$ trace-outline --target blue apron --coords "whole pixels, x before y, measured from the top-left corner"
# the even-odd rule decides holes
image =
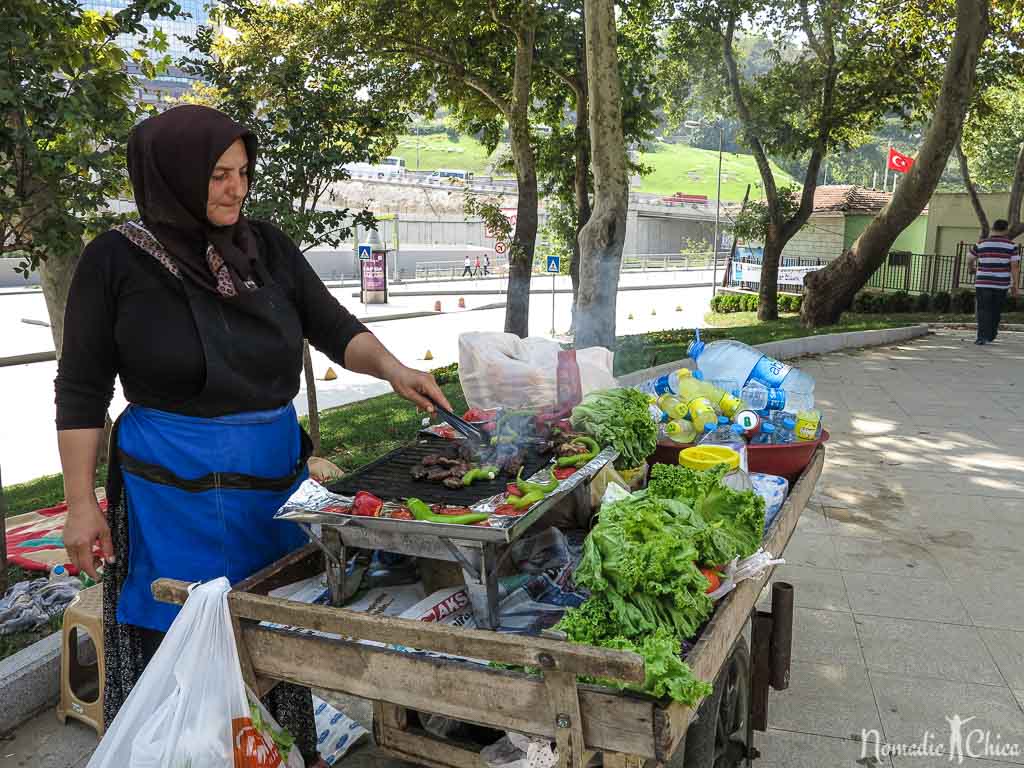
[[[275,513],[308,475],[300,430],[292,404],[281,408],[212,418],[185,416],[132,405],[120,418],[118,436],[129,523],[129,570],[118,604],[117,621],[166,632],[181,607],[156,601],[151,594],[151,582],[162,577],[193,581],[225,576],[234,584],[306,543],[304,533],[292,522],[272,520]]]
[[[295,523],[273,520],[273,515],[308,475],[306,462],[312,450],[309,438],[301,428],[287,392],[297,390],[302,361],[303,326],[296,307],[283,287],[275,283],[262,263],[256,263],[261,286],[228,299],[204,290],[186,280],[182,282],[203,348],[206,367],[205,385],[196,396],[183,399],[172,412],[132,405],[119,417],[112,435],[114,486],[121,482],[127,501],[129,537],[128,574],[118,601],[117,622],[166,632],[180,608],[153,600],[150,583],[162,577],[193,581],[225,576],[234,584],[304,544],[307,538]],[[268,390],[287,404],[267,410],[239,411],[239,404],[266,402]]]

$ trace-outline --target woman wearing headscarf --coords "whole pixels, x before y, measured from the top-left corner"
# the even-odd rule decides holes
[[[104,560],[105,717],[109,726],[179,610],[153,600],[149,584],[160,577],[194,581],[226,576],[234,583],[302,545],[305,537],[294,524],[272,520],[275,512],[308,474],[309,439],[299,425],[291,402],[298,392],[304,338],[345,368],[389,381],[398,393],[424,409],[448,404],[431,376],[404,366],[330,294],[293,242],[271,223],[247,220],[242,211],[256,167],[257,140],[246,128],[213,109],[192,105],[173,108],[138,125],[128,143],[128,166],[140,219],[116,226],[85,247],[68,296],[63,347],[56,380],[57,428],[69,510],[63,538],[74,565],[95,577],[96,549]],[[308,766],[319,764],[309,689],[281,684],[269,695],[268,708],[295,737]],[[129,404],[113,429],[107,487],[108,512],[104,517],[93,493],[98,448],[117,375]]]

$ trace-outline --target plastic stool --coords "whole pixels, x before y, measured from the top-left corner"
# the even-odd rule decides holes
[[[80,591],[64,612],[61,663],[61,698],[56,710],[58,719],[63,723],[68,716],[92,726],[102,739],[104,731],[103,702],[103,685],[105,670],[103,643],[103,612],[102,583]],[[87,632],[95,649],[96,659],[90,662],[80,658],[80,630]]]

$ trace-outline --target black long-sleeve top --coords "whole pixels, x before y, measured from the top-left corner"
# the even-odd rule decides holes
[[[153,257],[116,232],[110,231],[94,239],[84,250],[72,281],[65,313],[63,347],[55,382],[57,430],[102,427],[112,397],[115,377],[119,374],[127,401],[165,411],[177,411],[179,403],[199,396],[206,378],[205,357],[182,282]],[[276,227],[260,223],[261,256],[273,280],[284,287],[300,316],[304,337],[338,364],[344,364],[344,352],[351,339],[368,329],[336,301],[293,242]],[[230,412],[270,409],[285,404],[268,392],[265,402],[240,402]],[[298,393],[300,369],[277,372],[295,383],[289,399]],[[268,381],[273,379],[275,360],[268,360]],[[290,360],[281,364],[294,367]]]

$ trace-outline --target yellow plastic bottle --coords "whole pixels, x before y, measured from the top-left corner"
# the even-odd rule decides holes
[[[669,394],[660,396],[657,400],[657,404],[661,410],[668,414],[670,419],[677,420],[685,418],[687,414],[686,405],[679,397]]]
[[[701,382],[705,391],[705,395],[722,414],[731,418],[742,408],[742,401],[731,393],[708,382]]]
[[[796,425],[794,430],[797,441],[812,441],[816,439],[820,433],[821,417],[821,412],[817,409],[798,411]]]
[[[676,443],[685,444],[693,443],[697,435],[696,430],[692,422],[682,419],[670,420],[665,426],[664,424],[665,434],[670,440]]]
[[[703,433],[706,424],[717,424],[718,415],[712,403],[705,394],[705,387],[703,383],[693,378],[682,378],[679,382],[679,396],[686,408],[697,434]]]

